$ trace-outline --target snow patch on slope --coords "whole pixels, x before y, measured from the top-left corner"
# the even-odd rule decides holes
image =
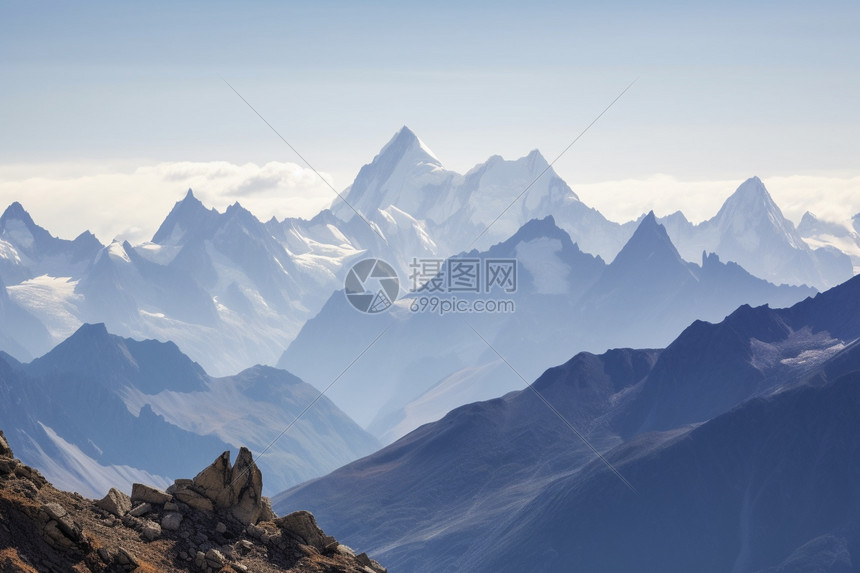
[[[19,254],[12,244],[0,238],[0,258],[13,262],[15,264],[21,264],[21,258]]]
[[[8,286],[7,290],[11,299],[34,315],[44,324],[56,344],[64,340],[76,331],[83,322],[77,315],[77,307],[83,300],[82,296],[75,293],[75,288],[78,282],[69,277],[55,277],[43,275],[12,286]]]
[[[557,256],[563,248],[560,240],[543,237],[518,244],[516,248],[517,262],[532,275],[536,294],[565,294],[569,292],[568,278],[570,273],[570,267]]]
[[[751,359],[751,365],[762,371],[770,371],[779,364],[792,369],[797,368],[812,368],[821,364],[845,348],[845,344],[841,341],[832,337],[828,333],[823,331],[813,333],[809,327],[792,332],[787,338],[774,343],[768,343],[754,338],[750,339]]]

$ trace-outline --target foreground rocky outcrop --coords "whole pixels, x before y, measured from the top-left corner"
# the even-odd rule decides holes
[[[0,430],[0,573],[33,573],[45,571],[114,572],[130,571],[149,572],[305,572],[382,573],[386,570],[363,554],[357,554],[324,533],[309,512],[299,511],[280,518],[272,512],[267,498],[262,496],[262,477],[249,450],[242,448],[234,466],[230,462],[230,452],[225,452],[193,479],[180,479],[165,491],[143,484],[134,484],[131,495],[112,488],[102,500],[94,501],[53,488],[38,471],[17,461]]]

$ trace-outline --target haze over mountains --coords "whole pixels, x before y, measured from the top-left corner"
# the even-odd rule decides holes
[[[495,156],[463,175],[447,170],[414,133],[404,126],[360,172],[342,200],[310,220],[261,221],[237,203],[222,213],[206,207],[189,190],[146,244],[101,243],[87,231],[72,242],[54,238],[16,202],[0,220],[0,348],[23,362],[45,353],[85,323],[104,323],[109,331],[128,338],[170,341],[214,375],[230,375],[257,364],[277,364],[323,391],[387,325],[390,329],[328,394],[344,411],[386,443],[462,404],[503,394],[578,350],[601,352],[614,346],[663,347],[694,319],[718,320],[741,304],[787,306],[815,292],[806,285],[829,286],[852,275],[851,259],[827,243],[837,232],[806,217],[803,228],[821,247],[812,250],[775,205],[760,180],[753,178],[742,184],[713,219],[694,226],[679,213],[661,219],[649,214],[636,222],[613,223],[582,203],[537,151],[513,162]],[[391,261],[405,279],[416,259],[449,257],[474,246],[468,256],[517,259],[520,273],[518,292],[505,297],[517,304],[515,313],[439,316],[409,311],[408,280],[401,280],[403,300],[382,317],[355,313],[339,291],[349,264],[369,255]],[[778,287],[746,272],[753,267]],[[497,352],[517,369],[512,373]],[[525,189],[520,200],[504,210]]]
[[[416,571],[536,571],[585,570],[742,571],[853,570],[860,553],[857,505],[860,446],[855,438],[860,411],[860,355],[855,341],[860,335],[860,281],[856,279],[783,310],[742,306],[718,324],[696,321],[664,350],[613,350],[601,355],[582,353],[562,365],[548,370],[529,389],[455,409],[440,420],[420,428],[377,453],[276,497],[275,509],[305,504],[345,540],[371,548],[393,567]],[[586,437],[636,490],[632,491],[600,461],[570,426]]]
[[[404,126],[356,178],[343,195],[370,225],[339,199],[311,220],[295,219],[260,221],[237,203],[222,213],[206,208],[190,191],[171,211],[150,242],[138,245],[117,242],[104,246],[87,231],[73,241],[59,240],[37,225],[20,204],[10,205],[0,219],[0,279],[6,288],[0,295],[0,348],[25,361],[45,353],[84,323],[104,322],[111,331],[126,337],[171,340],[214,375],[227,375],[255,364],[274,364],[305,323],[321,309],[331,293],[340,288],[348,264],[370,254],[390,261],[405,275],[413,258],[446,257],[476,248],[482,251],[513,236],[527,221],[551,215],[581,251],[611,262],[642,222],[615,223],[583,204],[537,151],[511,162],[495,155],[463,175],[447,170],[411,130]],[[700,264],[703,251],[714,252],[725,262],[735,261],[752,274],[776,284],[809,285],[822,290],[852,276],[851,260],[831,245],[840,244],[832,234],[809,234],[812,250],[780,212],[758,179],[745,182],[712,220],[694,226],[679,213],[660,219],[681,256]]]
[[[649,214],[611,264],[580,251],[552,217],[527,223],[512,238],[484,252],[467,254],[480,259],[517,259],[520,263],[518,291],[504,297],[516,302],[516,312],[455,315],[410,311],[411,302],[421,300],[421,293],[410,294],[387,315],[369,317],[355,312],[337,291],[318,315],[308,322],[277,364],[322,389],[338,376],[384,327],[390,329],[327,393],[343,410],[387,443],[424,423],[435,420],[457,405],[500,395],[523,386],[522,378],[535,379],[548,364],[560,363],[577,350],[601,352],[612,346],[663,347],[695,318],[719,320],[742,303],[787,306],[815,293],[807,287],[775,286],[750,275],[737,265],[722,263],[716,255],[705,256],[700,265],[683,261],[654,215]]]
[[[860,411],[860,278],[851,278],[860,258],[858,231],[806,214],[798,228],[786,219],[756,176],[742,183],[713,218],[695,225],[679,213],[616,224],[582,203],[537,150],[513,162],[495,156],[464,174],[452,172],[405,126],[360,172],[341,200],[311,219],[260,220],[236,202],[222,213],[204,206],[189,189],[146,244],[101,243],[87,231],[72,241],[55,238],[15,202],[0,217],[0,422],[17,454],[60,486],[100,497],[111,485],[127,489],[134,480],[163,486],[209,462],[214,452],[249,446],[263,469],[281,514],[306,506],[338,537],[370,551],[396,570],[437,571],[599,570],[734,571],[854,570],[860,561],[860,449],[855,438]],[[443,260],[516,261],[516,288],[457,292],[459,301],[512,303],[505,312],[443,312],[419,308],[433,291],[408,292],[416,260]],[[341,289],[350,265],[369,256],[389,261],[401,276],[401,295],[385,313],[365,314],[352,307]]]

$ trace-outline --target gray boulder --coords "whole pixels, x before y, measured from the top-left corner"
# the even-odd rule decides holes
[[[171,500],[171,496],[162,490],[145,484],[134,483],[132,486],[132,490],[131,501],[134,503],[141,502],[145,502],[153,504],[162,505],[170,501]]]
[[[337,543],[334,538],[326,535],[318,526],[313,515],[309,512],[305,511],[298,511],[274,520],[274,523],[280,528],[283,533],[292,537],[303,544],[314,547],[321,551],[332,545]]]
[[[111,488],[105,497],[95,502],[96,506],[118,517],[122,517],[132,509],[132,502],[130,497],[121,491],[115,488]]]
[[[190,507],[198,510],[211,512],[214,508],[212,501],[204,495],[190,488],[181,489],[177,488],[174,493],[174,497],[179,501],[186,504]]]

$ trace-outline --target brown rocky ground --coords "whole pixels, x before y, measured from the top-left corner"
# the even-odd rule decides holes
[[[180,480],[165,492],[137,483],[130,497],[114,489],[103,500],[95,501],[54,488],[35,470],[15,460],[0,430],[0,573],[81,572],[204,572],[385,573],[385,569],[362,553],[358,555],[321,531],[310,513],[301,511],[277,519],[269,508],[267,499],[261,496],[262,478],[248,451],[243,449],[232,467],[227,452],[192,480]]]

